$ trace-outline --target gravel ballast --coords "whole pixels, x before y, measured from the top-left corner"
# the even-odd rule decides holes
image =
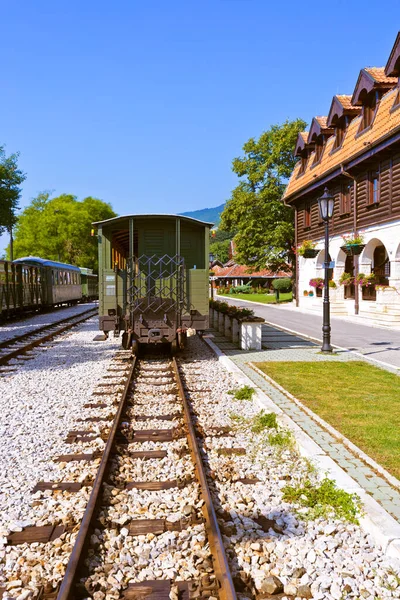
[[[254,431],[255,418],[261,411],[254,400],[236,400],[230,392],[238,387],[232,374],[228,373],[208,347],[198,337],[189,337],[186,354],[179,358],[180,368],[199,429],[211,490],[239,600],[250,600],[272,594],[288,599],[313,597],[317,600],[373,599],[400,598],[400,565],[384,556],[383,552],[360,527],[328,512],[314,516],[299,503],[284,501],[283,492],[286,485],[297,486],[306,480],[316,487],[324,477],[300,456],[283,425]],[[0,507],[3,533],[31,523],[65,522],[64,514],[78,524],[88,498],[89,488],[83,487],[76,495],[39,492],[32,498],[31,489],[38,480],[57,481],[63,472],[63,479],[81,480],[94,474],[96,463],[52,463],[53,456],[100,448],[105,443],[98,437],[91,442],[68,445],[63,442],[67,431],[74,428],[83,429],[78,417],[92,415],[104,417],[112,412],[112,399],[104,387],[105,409],[82,409],[85,402],[93,402],[92,392],[112,379],[111,359],[119,347],[119,341],[93,342],[98,320],[93,319],[76,331],[62,337],[15,373],[0,380],[1,437],[0,442]],[[95,531],[91,540],[92,554],[88,584],[98,586],[92,597],[96,600],[119,598],[127,583],[149,579],[198,579],[205,570],[211,569],[210,554],[203,525],[194,523],[180,532],[131,536],[127,528],[132,518],[166,518],[173,521],[194,513],[199,519],[201,504],[197,482],[193,481],[183,487],[160,491],[128,490],[112,487],[126,480],[183,479],[193,477],[193,468],[184,450],[188,442],[183,438],[170,442],[134,442],[127,446],[128,455],[114,459],[115,470],[104,494],[106,503],[100,517],[105,529]],[[3,547],[0,528],[0,586],[5,580],[9,594],[24,587],[23,575],[35,567],[39,573],[27,576],[30,585],[46,575],[47,581],[58,582],[62,576],[64,553],[68,553],[77,532],[63,534],[59,541],[36,547]],[[151,416],[145,426],[169,427],[180,422],[175,395],[166,377],[164,385],[155,389],[141,379],[135,384],[134,405],[128,414]],[[129,451],[167,450],[164,459],[131,460]],[[150,365],[143,364],[143,373],[154,373],[157,365],[152,361]],[[107,424],[103,421],[90,427],[98,432]],[[159,419],[163,415],[175,414],[172,422]],[[285,442],[280,445],[272,442],[271,433]],[[144,426],[139,420],[124,427]],[[36,509],[31,507],[32,499],[37,502]]]
[[[98,306],[97,302],[91,302],[69,307],[61,307],[49,313],[40,314],[17,321],[13,321],[4,323],[0,326],[0,343],[28,333],[34,333],[36,329],[59,322],[58,321],[79,315],[93,308],[94,309]]]
[[[111,339],[105,342],[94,342],[93,338],[98,332],[98,318],[94,317],[87,322],[79,326],[71,332],[54,339],[51,344],[35,350],[33,359],[28,361],[13,361],[16,371],[0,378],[0,525],[8,531],[34,522],[34,512],[31,506],[32,496],[31,491],[37,482],[56,480],[59,466],[50,460],[60,454],[70,453],[72,449],[64,440],[68,431],[82,425],[78,419],[88,413],[82,405],[93,400],[91,396],[94,386],[100,381],[120,343]]]

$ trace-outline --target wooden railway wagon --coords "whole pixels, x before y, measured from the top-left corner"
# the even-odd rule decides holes
[[[5,318],[28,311],[44,308],[65,303],[77,303],[82,297],[82,293],[79,268],[71,265],[50,261],[36,257],[26,257],[12,261],[0,261],[0,317]]]
[[[2,260],[0,263],[0,317],[8,317],[15,313],[25,310],[34,309],[42,306],[43,301],[42,274],[42,270],[40,266],[27,265],[19,263],[15,264],[11,262]]]
[[[212,224],[177,215],[148,214],[123,216],[95,223],[98,229],[99,253],[99,328],[107,335],[112,330],[117,337],[123,331],[123,347],[132,347],[133,353],[137,352],[140,344],[169,343],[173,350],[183,345],[187,329],[192,328],[201,333],[208,327],[209,231]]]
[[[81,276],[82,296],[82,300],[86,301],[89,300],[93,300],[98,298],[98,276],[95,274],[93,274],[93,270],[88,268],[80,267]]]
[[[75,303],[82,298],[81,279],[80,269],[75,266],[59,262],[29,256],[15,260],[13,264],[21,264],[24,270],[29,266],[36,267],[41,270],[42,304],[45,306],[62,304],[63,303]]]

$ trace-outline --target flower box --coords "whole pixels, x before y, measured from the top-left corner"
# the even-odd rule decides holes
[[[310,249],[305,249],[302,255],[304,259],[312,259],[316,257],[319,254],[320,250],[315,248],[308,248]]]
[[[360,255],[364,248],[365,248],[365,244],[346,244],[342,246],[341,247],[341,248],[346,255],[349,256],[353,256]]]

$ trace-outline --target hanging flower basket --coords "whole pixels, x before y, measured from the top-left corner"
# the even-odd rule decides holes
[[[365,244],[346,244],[342,246],[341,247],[341,248],[345,253],[348,256],[353,256],[360,255],[365,247]]]
[[[303,254],[301,255],[306,259],[312,259],[316,257],[320,251],[319,249],[313,248],[315,249],[309,248],[311,249],[305,249]]]
[[[319,250],[316,249],[317,242],[313,242],[312,240],[304,240],[301,245],[297,248],[297,252],[299,256],[301,256],[305,258],[314,258],[318,255],[319,251]]]

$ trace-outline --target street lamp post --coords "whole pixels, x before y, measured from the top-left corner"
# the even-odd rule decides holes
[[[214,297],[214,291],[213,284],[213,280],[210,276],[211,295],[211,298],[213,301]],[[209,254],[209,264],[210,268],[211,266],[214,261],[214,255],[211,251]]]
[[[318,200],[320,215],[325,224],[325,248],[324,271],[325,269],[324,284],[323,313],[323,324],[322,328],[323,336],[323,342],[321,350],[322,353],[332,353],[331,338],[330,312],[329,289],[329,220],[332,218],[334,209],[334,198],[325,186],[323,195]]]

